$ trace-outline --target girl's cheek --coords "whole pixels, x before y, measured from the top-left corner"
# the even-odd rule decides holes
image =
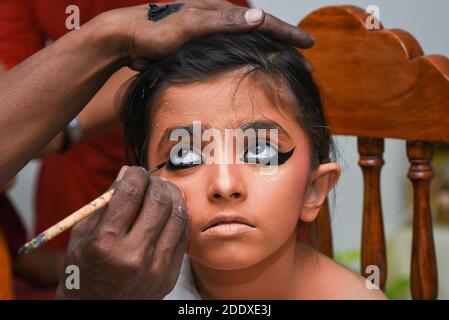
[[[260,176],[258,183],[254,183],[257,189],[253,190],[256,194],[259,202],[261,206],[266,208],[272,216],[270,219],[276,227],[282,228],[286,228],[286,223],[295,225],[302,209],[305,194],[307,190],[308,181],[310,173],[310,169],[308,161],[299,161],[301,157],[292,158],[284,164],[280,166],[277,174],[272,177],[265,178],[264,182]],[[275,220],[273,214],[277,217]]]
[[[189,222],[190,228],[195,228],[198,220],[202,218],[197,214],[208,210],[205,207],[205,202],[207,196],[204,184],[201,180],[194,176],[185,176],[181,177],[173,177],[168,180],[175,184],[182,190],[185,197],[185,203],[188,211],[189,217]]]

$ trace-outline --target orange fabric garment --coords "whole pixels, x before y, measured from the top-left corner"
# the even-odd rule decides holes
[[[2,226],[0,222],[0,300],[12,299],[13,297],[11,262],[10,251],[6,241],[5,235],[3,233]],[[4,66],[0,63],[0,73],[4,71]],[[3,209],[0,203],[0,218],[3,213]]]
[[[124,161],[124,148],[121,128],[117,128],[108,132],[83,141],[75,145],[67,153],[51,155],[44,159],[39,176],[36,197],[36,232],[40,232],[57,222],[80,207],[98,196],[111,185]],[[68,31],[64,25],[67,18],[66,7],[70,5],[75,5],[79,6],[81,24],[91,19],[102,12],[116,8],[148,3],[150,1],[134,0],[0,0],[0,60],[5,64],[7,68],[11,68],[44,47],[46,40],[56,40]],[[68,243],[69,231],[47,243],[48,247],[64,249]],[[246,0],[233,0],[237,4],[248,6]],[[156,3],[162,1],[151,1]]]
[[[12,286],[12,279],[11,262],[9,250],[2,230],[0,227],[0,300],[13,299]]]
[[[20,246],[26,242],[26,232],[21,220],[17,214],[13,204],[9,199],[6,193],[0,192],[0,299],[12,299],[14,294],[14,298],[17,298],[12,282],[13,282],[11,278],[13,273],[12,268],[12,264]]]

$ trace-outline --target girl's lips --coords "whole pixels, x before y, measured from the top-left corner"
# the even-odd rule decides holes
[[[203,231],[203,234],[211,236],[232,236],[244,233],[253,230],[255,227],[249,225],[244,223],[238,222],[223,222],[214,225],[210,227]]]
[[[220,214],[222,215],[217,215],[210,219],[205,225],[205,227],[200,231],[205,232],[210,229],[218,227],[223,225],[240,225],[252,228],[255,228],[255,225],[252,223],[246,218],[242,216],[238,216],[234,214],[230,214],[226,215]],[[225,228],[226,226],[225,227],[221,227],[221,228]],[[227,227],[229,230],[229,226]],[[236,227],[231,227],[234,228]]]

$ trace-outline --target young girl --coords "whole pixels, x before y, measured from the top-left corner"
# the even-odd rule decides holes
[[[296,49],[276,42],[259,32],[235,35],[213,35],[189,42],[172,54],[156,61],[147,69],[136,77],[125,96],[122,117],[128,142],[138,164],[148,169],[167,161],[158,175],[176,184],[183,191],[190,218],[190,238],[180,277],[174,289],[166,298],[241,299],[384,299],[383,293],[377,289],[368,289],[363,278],[345,268],[298,239],[299,230],[315,220],[326,197],[337,181],[340,173],[338,164],[325,162],[333,148],[331,136],[324,116],[317,87],[306,68],[304,61]],[[259,134],[256,142],[246,139],[242,150],[223,147],[225,131],[239,129],[243,132],[253,130]],[[223,134],[201,141],[199,147],[191,143],[198,131],[199,122],[201,132],[212,130]],[[170,134],[181,129],[189,134],[188,142],[170,139]],[[212,152],[205,152],[212,140],[214,147]],[[222,161],[209,161],[207,153]],[[267,167],[275,168],[264,175],[262,169]]]

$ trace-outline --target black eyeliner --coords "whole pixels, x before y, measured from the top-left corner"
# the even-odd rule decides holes
[[[175,165],[171,160],[172,159],[168,159],[165,166],[166,166],[167,170],[173,171],[187,169],[192,168],[205,163],[203,160],[195,162],[184,164],[179,164]],[[295,147],[290,150],[286,152],[277,151],[277,161],[276,165],[281,165],[288,161],[293,154],[296,147]],[[270,164],[272,163],[272,159],[276,158],[274,157],[273,157],[266,163]],[[261,162],[259,162],[258,162],[257,158],[255,163],[254,161],[254,164],[261,164]],[[245,161],[244,157],[241,161]]]
[[[168,160],[166,166],[167,170],[173,171],[185,169],[192,168],[202,164],[204,164],[204,162],[203,161],[199,162],[195,162],[186,164],[180,164],[176,165],[170,160]]]
[[[286,161],[290,159],[290,158],[293,154],[296,147],[295,147],[289,151],[285,152],[278,152],[278,164],[281,165],[285,163]]]
[[[276,165],[281,165],[288,161],[293,154],[296,147],[295,147],[289,151],[285,152],[283,152],[277,151],[277,160]],[[244,161],[248,163],[254,164],[258,164],[271,165],[274,160],[276,157],[271,157],[270,160],[269,160],[264,163],[261,162],[257,159],[257,157],[255,162],[249,162],[245,161],[245,158],[242,158],[241,161]]]

